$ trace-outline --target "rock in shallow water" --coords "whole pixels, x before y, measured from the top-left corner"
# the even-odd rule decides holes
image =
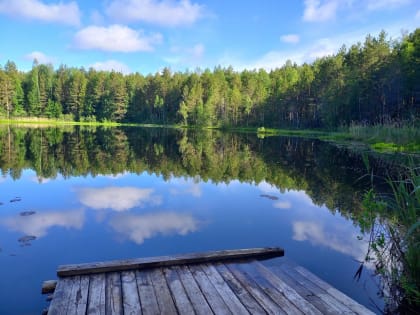
[[[22,216],[28,216],[32,215],[36,213],[35,211],[24,211],[19,214]]]

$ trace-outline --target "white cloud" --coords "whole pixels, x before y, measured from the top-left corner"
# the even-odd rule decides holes
[[[73,210],[71,211],[43,212],[38,213],[28,216],[18,216],[5,218],[0,221],[1,224],[11,230],[20,232],[26,235],[40,237],[45,236],[49,228],[55,227],[59,227],[81,229],[84,223],[84,210]]]
[[[153,51],[154,45],[159,43],[163,40],[161,34],[154,34],[147,36],[141,31],[137,31],[125,26],[115,24],[108,27],[93,26],[89,26],[77,32],[74,38],[74,45],[76,48],[89,50],[90,49],[94,49],[106,51],[119,52]]]
[[[202,193],[202,191],[199,184],[193,183],[195,184],[192,184],[188,187],[184,189],[180,189],[176,188],[170,190],[170,193],[173,195],[183,195],[181,194],[191,195],[195,197],[201,197]]]
[[[197,44],[192,48],[188,50],[192,58],[197,59],[201,59],[203,57],[205,50],[205,48],[203,44]]]
[[[11,16],[16,17],[39,20],[49,22],[78,26],[80,23],[80,12],[76,2],[62,3],[61,1],[57,4],[45,4],[41,1],[37,0],[0,0],[0,13],[5,13]]]
[[[286,43],[296,44],[297,43],[301,40],[300,39],[299,35],[295,34],[288,34],[280,37],[281,41],[285,42]]]
[[[120,62],[115,60],[106,60],[108,61],[101,62],[97,62],[93,64],[89,65],[89,68],[93,68],[99,71],[113,71],[120,72],[124,74],[127,74],[131,72],[131,71],[128,66],[123,63]],[[111,176],[106,176],[109,178],[116,179],[124,176],[124,174],[117,174],[119,175]]]
[[[258,184],[258,189],[262,192],[266,194],[277,193],[279,192],[279,189],[273,185],[270,184],[265,181],[263,181]]]
[[[420,19],[420,10],[418,10],[415,16],[416,19]]]
[[[115,0],[107,7],[106,12],[108,16],[117,21],[124,22],[128,22],[141,21],[166,26],[191,25],[204,15],[204,6],[194,3],[192,3],[188,0],[175,1],[171,0]]]
[[[199,43],[191,47],[184,48],[179,46],[171,46],[170,51],[176,55],[174,55],[162,58],[164,61],[173,65],[177,65],[181,64],[191,66],[199,66],[203,64],[201,62],[205,52],[205,45]]]
[[[292,208],[292,203],[289,201],[276,201],[278,202],[274,202],[273,206],[274,208],[283,209],[288,209]]]
[[[157,213],[141,215],[124,214],[114,217],[110,220],[110,224],[113,229],[138,244],[142,244],[145,239],[151,238],[157,235],[168,235],[173,234],[184,235],[196,231],[199,223],[195,218],[190,215],[184,214],[179,214],[171,212],[166,212],[164,213]]]
[[[318,40],[308,49],[307,49],[303,56],[303,60],[306,62],[311,62],[318,58],[320,58],[326,56],[332,55],[337,52],[343,43],[344,42],[339,42],[337,41],[335,42],[328,38],[323,38]]]
[[[344,254],[350,255],[358,261],[363,261],[367,252],[368,244],[357,239],[358,234],[355,233],[354,228],[349,222],[344,223],[336,222],[333,225],[331,224],[326,227],[320,222],[310,221],[297,221],[293,223],[293,239],[299,241],[308,241],[315,245],[322,245]]]
[[[43,53],[39,51],[34,51],[30,53],[26,55],[25,54],[25,59],[32,61],[37,60],[39,64],[52,64],[55,62],[55,58],[48,56]]]
[[[320,22],[335,19],[337,9],[339,4],[337,0],[328,0],[324,1],[318,0],[305,0],[305,7],[303,17],[303,21],[314,22]]]
[[[104,18],[100,12],[96,10],[95,10],[91,13],[90,18],[90,20],[92,24],[96,25],[100,25],[104,24]]]
[[[258,69],[262,68],[268,70],[282,67],[286,62],[286,61],[290,60],[294,63],[301,64],[304,62],[305,54],[301,51],[293,51],[289,52],[285,51],[270,51],[264,55],[259,59],[253,62],[246,65],[245,66],[246,69]]]
[[[157,205],[161,203],[161,196],[153,195],[154,189],[142,189],[134,187],[106,187],[104,188],[85,188],[77,189],[77,193],[80,202],[84,205],[94,209],[111,209],[117,211],[124,211],[136,207],[141,207],[147,204]]]
[[[367,9],[370,10],[392,9],[394,8],[403,6],[410,3],[412,1],[410,0],[368,0],[367,3]]]
[[[305,0],[305,6],[303,16],[303,21],[314,22],[321,22],[335,19],[338,11],[345,13],[345,17],[363,15],[372,11],[391,9],[394,9],[408,4],[412,2],[412,0],[368,0],[364,1],[344,0]]]

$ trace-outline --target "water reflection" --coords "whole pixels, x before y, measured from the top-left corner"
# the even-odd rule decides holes
[[[103,177],[110,179],[114,179],[116,180],[128,175],[130,173],[126,172],[121,172],[123,173],[119,173],[110,175],[100,175]]]
[[[153,213],[140,215],[130,214],[123,214],[117,215],[111,218],[109,224],[115,231],[138,244],[142,244],[145,240],[160,235],[186,235],[198,230],[199,221],[191,215],[172,212],[163,212],[159,213]]]
[[[274,208],[283,209],[288,209],[292,208],[292,204],[291,202],[286,200],[284,201],[283,201],[279,200],[281,201],[276,201],[273,205]]]
[[[188,187],[182,189],[178,188],[172,188],[170,191],[171,194],[176,196],[179,195],[189,195],[197,198],[201,197],[202,193],[202,191],[199,184],[198,183],[194,183],[189,185],[188,186]]]
[[[51,179],[50,178],[46,178],[39,176],[34,176],[33,178],[32,176],[32,181],[37,183],[40,184],[45,184],[49,183]]]
[[[137,207],[142,207],[147,204],[152,205],[159,205],[162,201],[162,197],[154,194],[154,189],[144,189],[133,187],[104,187],[102,188],[80,188],[76,189],[79,200],[82,204],[90,208],[98,210],[101,209],[111,209],[115,211],[125,211]]]
[[[0,127],[0,180],[4,205],[0,209],[0,244],[3,249],[0,259],[0,270],[11,270],[2,281],[12,288],[18,278],[26,272],[30,274],[22,279],[28,291],[19,290],[20,296],[33,297],[42,281],[51,277],[59,264],[173,254],[180,252],[264,246],[280,246],[286,248],[286,256],[305,266],[312,266],[331,275],[326,279],[365,305],[369,304],[368,298],[354,282],[352,277],[366,249],[365,244],[357,239],[359,230],[355,219],[361,203],[360,196],[371,183],[359,180],[365,173],[362,155],[316,140],[285,137],[268,137],[261,139],[245,133],[238,134],[157,128],[97,129],[92,130],[76,127],[66,130],[50,128],[28,130],[16,128],[4,129]],[[0,314],[17,313],[38,313],[43,308],[41,295],[34,309],[17,311],[11,297],[17,291],[0,289],[0,295],[6,303],[0,303]],[[372,160],[371,165],[379,172],[388,169],[387,162]],[[18,245],[35,244],[21,255]],[[9,202],[14,196],[22,196],[22,202]],[[73,229],[78,233],[63,233],[63,229]],[[10,258],[8,254],[17,252],[16,257]],[[27,301],[24,305],[34,305]]]
[[[27,216],[23,216],[19,214],[11,217],[0,218],[0,225],[2,225],[10,230],[19,232],[25,235],[30,235],[39,238],[47,235],[48,230],[54,227],[58,227],[80,229],[83,227],[85,216],[84,210],[78,209],[80,210],[74,210],[50,212],[38,212],[32,215]]]
[[[352,256],[357,261],[363,261],[367,251],[368,243],[358,240],[357,236],[359,235],[348,221],[342,222],[336,219],[333,224],[326,226],[323,221],[301,221],[296,221],[292,222],[293,232],[293,239],[299,241],[308,241],[314,245],[319,245],[327,247],[341,253]]]

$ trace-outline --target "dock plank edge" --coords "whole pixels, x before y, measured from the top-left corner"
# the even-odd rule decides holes
[[[258,259],[265,259],[284,256],[284,249],[277,247],[267,247],[265,248],[257,248],[215,251],[169,256],[162,256],[121,260],[91,263],[64,265],[59,266],[57,270],[57,276],[62,277],[110,272],[123,271],[137,269],[145,269],[197,263],[203,263],[251,258]]]

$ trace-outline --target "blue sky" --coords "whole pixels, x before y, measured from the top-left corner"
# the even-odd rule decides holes
[[[29,70],[35,57],[41,63],[52,63],[56,69],[61,63],[69,66],[128,72],[154,73],[167,66],[175,71],[193,70],[198,67],[213,69],[216,65],[232,66],[237,70],[261,68],[270,69],[281,66],[289,59],[299,64],[312,61],[318,57],[334,53],[344,44],[349,45],[363,40],[367,34],[377,35],[383,28],[393,39],[400,38],[403,31],[411,32],[420,25],[420,0],[301,0],[152,0],[0,0],[0,65],[4,65],[7,60],[13,60],[21,70]]]

